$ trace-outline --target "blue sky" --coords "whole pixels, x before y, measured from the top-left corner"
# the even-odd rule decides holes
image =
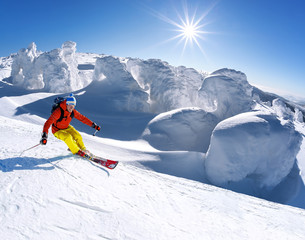
[[[209,72],[222,68],[232,68],[246,73],[249,83],[280,89],[303,96],[305,88],[305,1],[301,0],[185,0],[45,0],[9,0],[0,0],[0,56],[3,57],[16,52],[20,49],[26,47],[32,42],[36,42],[38,50],[47,51],[60,47],[64,41],[70,40],[77,42],[77,51],[109,54],[122,57],[137,57],[142,59],[157,58],[166,61],[175,66],[182,65]],[[190,19],[193,15],[196,22],[201,16],[205,16],[197,25],[204,25],[199,30],[206,33],[200,33],[201,38],[197,38],[200,48],[195,43],[184,46],[184,41],[180,41],[181,38],[171,39],[179,34],[178,27],[170,23],[168,19],[181,25],[180,16],[185,19],[185,8]]]

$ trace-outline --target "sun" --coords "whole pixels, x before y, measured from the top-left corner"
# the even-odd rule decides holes
[[[204,19],[205,15],[199,16],[201,17],[196,18],[196,14],[195,14],[191,17],[189,17],[189,13],[186,7],[184,13],[184,18],[183,18],[179,15],[178,14],[180,22],[176,22],[172,21],[170,23],[178,28],[174,31],[180,33],[171,39],[171,40],[175,39],[179,39],[178,44],[184,41],[184,45],[182,55],[188,45],[193,46],[194,42],[203,54],[204,54],[203,48],[201,46],[199,41],[201,40],[205,40],[205,36],[209,33],[206,31],[204,31],[204,27],[208,24],[204,22]]]
[[[197,39],[200,38],[202,38],[201,33],[203,36],[204,32],[200,30],[201,26],[198,26],[198,22],[194,23],[193,20],[191,23],[188,18],[186,21],[182,21],[182,24],[178,24],[176,25],[178,28],[177,32],[182,32],[175,38],[181,37],[184,41],[185,39],[185,43],[191,42],[192,43],[193,41],[199,44]]]
[[[184,43],[183,45],[182,56],[188,46],[192,46],[195,44],[199,48],[201,52],[205,55],[204,51],[200,43],[202,40],[206,40],[206,36],[211,33],[206,31],[205,32],[204,27],[209,23],[204,19],[207,15],[212,9],[215,6],[212,6],[206,11],[200,15],[197,15],[197,10],[196,8],[192,16],[190,16],[188,9],[184,4],[183,9],[184,16],[182,17],[180,13],[176,11],[177,17],[178,15],[178,20],[173,20],[157,12],[153,14],[163,21],[172,25],[176,28],[172,30],[179,33],[168,40],[164,41],[164,43],[174,40],[178,40],[177,45]]]
[[[191,39],[193,39],[196,35],[196,29],[194,25],[188,24],[189,25],[185,25],[182,30],[185,37]]]

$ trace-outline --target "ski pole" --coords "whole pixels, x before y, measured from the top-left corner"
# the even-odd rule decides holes
[[[21,153],[19,156],[20,157],[24,152],[34,148],[40,145],[40,143],[38,144],[23,151]]]
[[[94,137],[98,131],[99,130],[96,130],[93,135]]]

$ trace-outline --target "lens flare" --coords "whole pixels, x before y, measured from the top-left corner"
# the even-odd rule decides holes
[[[204,31],[204,27],[209,24],[205,19],[205,18],[215,5],[213,5],[202,14],[197,16],[197,9],[195,9],[194,14],[190,18],[188,8],[186,4],[183,5],[184,18],[180,14],[176,9],[176,13],[178,17],[178,21],[175,21],[157,12],[152,13],[161,20],[172,25],[176,27],[174,31],[179,33],[175,36],[163,42],[164,43],[175,40],[179,39],[177,44],[185,43],[183,49],[182,56],[187,46],[193,46],[194,42],[195,44],[205,56],[205,52],[200,44],[199,40],[206,40],[206,35],[212,33],[210,32]]]

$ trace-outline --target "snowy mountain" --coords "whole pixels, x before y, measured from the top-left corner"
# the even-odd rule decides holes
[[[221,69],[211,73],[205,73],[181,66],[176,68],[161,60],[153,59],[146,60],[76,52],[76,42],[66,42],[60,48],[47,52],[38,51],[34,43],[10,56],[0,58],[0,151],[1,155],[0,162],[0,234],[5,239],[221,239],[304,239],[305,235],[305,180],[304,107],[277,95],[265,92],[251,85],[244,73],[230,69]],[[92,136],[94,130],[74,119],[72,124],[81,131],[86,145],[94,154],[120,161],[118,167],[111,171],[74,156],[66,150],[66,145],[50,134],[48,144],[22,152],[39,142],[43,124],[49,116],[52,103],[56,96],[67,96],[72,91],[77,99],[77,110],[102,126],[102,130],[96,137]]]

